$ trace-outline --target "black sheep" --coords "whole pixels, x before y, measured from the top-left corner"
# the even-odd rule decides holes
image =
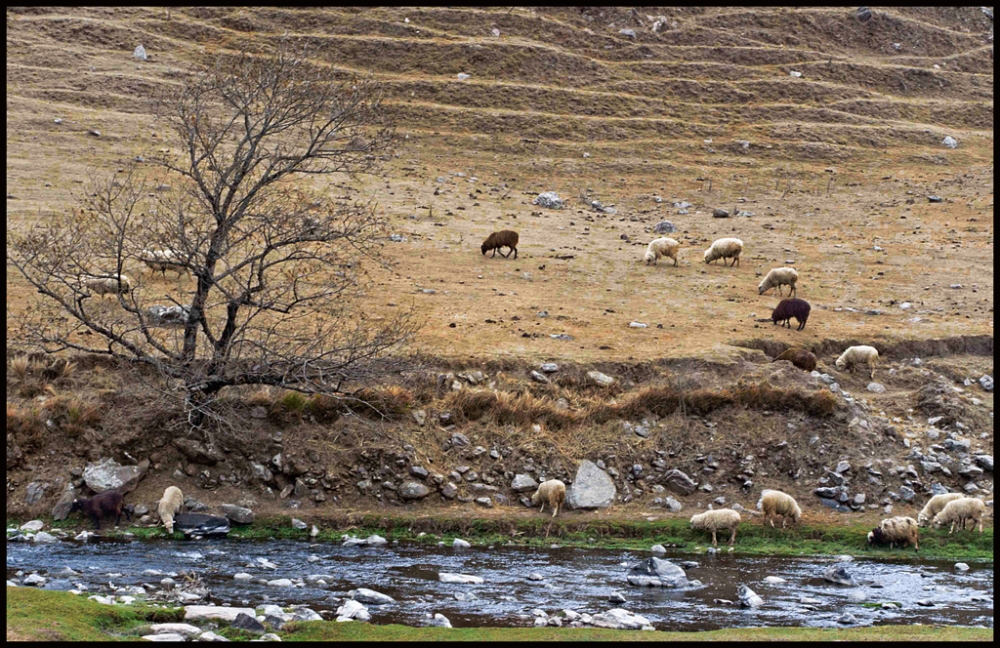
[[[92,519],[96,529],[100,529],[100,518],[115,515],[115,525],[118,526],[123,513],[130,522],[132,518],[131,510],[125,506],[123,495],[117,491],[110,490],[90,498],[81,498],[75,499],[69,513],[79,510]]]
[[[483,243],[481,247],[482,254],[485,255],[487,251],[493,250],[492,258],[496,256],[496,251],[503,247],[508,247],[513,252],[515,260],[517,257],[517,246],[519,238],[517,232],[510,230],[502,230],[502,231],[491,233]],[[501,255],[508,258],[512,252],[508,252],[505,256],[501,251]]]
[[[806,301],[795,298],[782,300],[773,311],[771,318],[775,325],[780,321],[785,326],[790,327],[790,320],[793,316],[799,323],[797,330],[803,330],[807,321],[811,307]]]

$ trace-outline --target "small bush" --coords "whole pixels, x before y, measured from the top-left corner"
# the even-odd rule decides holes
[[[282,397],[280,401],[285,410],[292,413],[301,412],[305,410],[308,398],[302,393],[294,391],[288,391]]]
[[[13,358],[10,362],[10,369],[14,375],[19,381],[24,382],[27,378],[31,369],[31,364],[27,356],[20,356]]]

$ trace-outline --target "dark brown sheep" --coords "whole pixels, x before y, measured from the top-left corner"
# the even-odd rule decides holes
[[[813,353],[797,348],[788,348],[774,359],[774,361],[785,360],[789,361],[796,367],[806,371],[813,371],[817,365],[817,358]]]
[[[132,518],[131,510],[125,506],[123,495],[117,491],[110,490],[90,498],[81,498],[75,499],[69,513],[79,510],[92,519],[96,529],[100,529],[100,518],[115,515],[115,525],[118,526],[123,513],[130,522]]]
[[[771,318],[774,324],[781,322],[785,326],[790,327],[790,320],[793,316],[799,323],[797,330],[803,330],[807,321],[811,307],[806,301],[795,298],[790,299],[783,299],[772,312]]]
[[[508,247],[513,252],[515,260],[517,257],[517,246],[519,238],[517,232],[510,230],[504,230],[492,233],[482,244],[481,249],[483,256],[488,250],[493,250],[492,258],[496,256],[496,251],[503,247]],[[508,258],[512,252],[508,252],[505,256],[501,251],[501,255]]]

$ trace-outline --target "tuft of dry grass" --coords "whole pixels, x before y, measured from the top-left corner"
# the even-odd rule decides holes
[[[32,367],[30,361],[27,356],[22,355],[14,358],[10,361],[9,366],[10,370],[19,381],[24,382],[27,378]]]
[[[343,403],[354,411],[362,415],[376,418],[399,419],[404,417],[414,403],[414,398],[412,392],[404,387],[393,385],[381,387],[361,389],[354,393],[351,399]]]

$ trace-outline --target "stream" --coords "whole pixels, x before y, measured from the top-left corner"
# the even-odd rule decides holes
[[[908,556],[890,561],[858,559],[845,564],[859,586],[849,587],[826,582],[821,577],[833,558],[747,556],[722,552],[715,555],[668,553],[665,557],[679,564],[692,560],[698,567],[685,567],[688,577],[705,583],[702,589],[680,591],[630,586],[625,579],[630,566],[651,556],[649,552],[567,548],[540,549],[509,547],[459,549],[414,543],[351,546],[288,540],[253,541],[221,539],[196,542],[99,540],[83,543],[65,541],[49,544],[7,543],[7,578],[20,584],[17,571],[50,577],[44,588],[65,590],[85,583],[89,594],[107,594],[124,585],[158,584],[161,578],[187,572],[200,576],[211,592],[210,602],[240,606],[305,604],[329,619],[353,588],[366,587],[394,597],[397,603],[367,606],[375,624],[423,625],[428,614],[443,613],[455,627],[532,625],[536,608],[552,614],[564,609],[593,614],[619,607],[647,618],[657,630],[693,631],[752,626],[838,626],[837,618],[849,611],[857,624],[933,624],[993,627],[993,563],[972,563],[970,571],[956,571],[953,562],[926,561]],[[716,598],[738,601],[737,588],[744,583],[765,600],[763,606],[750,609],[715,602]],[[301,578],[322,573],[327,584],[281,587],[259,584],[258,579]],[[439,571],[482,576],[484,584],[447,584],[438,581]],[[867,603],[899,602],[899,610],[863,606],[860,596]],[[47,575],[67,567],[82,573],[69,579]],[[234,581],[234,573],[251,573],[252,580]],[[623,594],[626,603],[609,602],[612,593]],[[766,584],[769,575],[786,579],[784,583]],[[274,563],[276,570],[261,566],[259,557]],[[533,571],[543,577],[539,582],[527,579]]]

